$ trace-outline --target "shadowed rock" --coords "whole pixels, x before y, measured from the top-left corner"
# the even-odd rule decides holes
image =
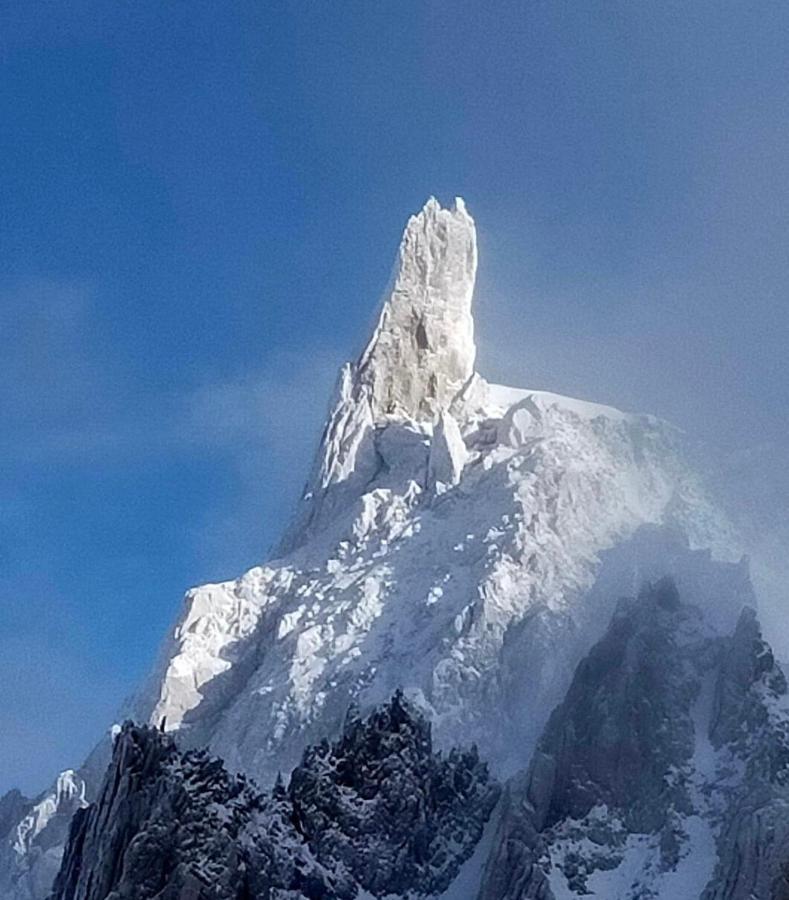
[[[445,888],[471,853],[499,796],[475,750],[453,751],[445,757],[433,753],[429,724],[400,694],[365,720],[350,716],[340,740],[309,749],[286,790],[280,780],[271,792],[263,792],[243,777],[229,774],[220,760],[198,751],[180,752],[171,738],[157,730],[125,724],[115,743],[113,757],[97,801],[74,818],[62,867],[51,900],[266,900],[352,900],[362,888],[379,895],[396,892],[425,896]]]

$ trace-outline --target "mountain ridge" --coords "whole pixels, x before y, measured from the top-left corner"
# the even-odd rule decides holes
[[[475,225],[462,200],[446,211],[433,199],[406,226],[390,288],[366,351],[344,367],[303,498],[275,558],[234,580],[197,587],[187,594],[181,614],[150,676],[127,711],[135,720],[166,728],[184,749],[208,746],[234,772],[247,772],[265,786],[298,762],[306,745],[338,733],[350,704],[369,711],[399,689],[431,719],[438,747],[475,741],[497,777],[508,777],[523,761],[511,748],[533,748],[548,715],[570,682],[574,666],[604,630],[618,596],[631,594],[641,582],[664,575],[668,566],[723,628],[735,621],[744,578],[738,537],[684,457],[681,434],[662,421],[546,392],[491,385],[475,370],[472,306],[477,257]],[[13,900],[38,900],[66,834],[52,826],[35,837],[51,860],[43,869],[37,852],[0,855],[0,884]],[[110,749],[106,741],[84,776],[86,798],[92,800]],[[704,574],[709,555],[730,562],[728,586]]]
[[[296,900],[359,900],[371,898],[474,900],[574,900],[591,895],[615,900],[785,900],[789,895],[789,687],[760,629],[753,607],[744,604],[732,634],[721,635],[696,607],[685,602],[671,577],[643,587],[638,597],[620,599],[605,634],[580,661],[565,697],[553,710],[526,769],[509,780],[499,813],[491,818],[500,793],[475,749],[434,753],[429,720],[399,692],[364,719],[356,706],[349,709],[339,738],[308,747],[286,786],[280,777],[267,793],[202,751],[179,751],[170,734],[126,723],[117,735],[112,758],[96,802],[76,814],[51,900],[102,900],[106,898],[244,900],[251,897]]]
[[[662,898],[673,900],[783,900],[789,896],[789,700],[786,679],[763,638],[752,606],[744,606],[732,635],[722,636],[708,625],[698,609],[682,601],[673,581],[666,577],[633,600],[620,602],[607,632],[579,665],[564,701],[554,710],[527,769],[510,783],[494,851],[488,863],[479,900],[567,900],[592,894],[611,900]]]
[[[112,758],[96,802],[76,814],[71,828],[63,866],[56,880],[51,900],[98,900],[104,896],[220,900],[273,897],[312,900],[352,900],[367,890],[376,895],[442,893],[471,853],[498,798],[499,790],[474,750],[454,750],[444,757],[433,752],[429,723],[398,693],[366,719],[350,713],[339,739],[308,748],[286,785],[279,779],[272,790],[264,793],[246,778],[228,773],[220,760],[200,751],[179,751],[171,737],[156,729],[127,722],[116,735]]]

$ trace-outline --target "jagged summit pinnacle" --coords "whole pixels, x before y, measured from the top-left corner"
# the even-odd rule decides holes
[[[420,212],[409,219],[401,243],[393,277],[376,329],[357,366],[356,378],[369,388],[374,420],[401,418],[434,421],[473,373],[476,350],[474,342],[471,306],[477,263],[476,233],[474,223],[461,198],[456,198],[454,208],[444,209],[432,196]]]
[[[337,392],[303,501],[279,549],[286,553],[335,519],[339,508],[358,498],[386,468],[386,452],[380,445],[380,435],[385,430],[395,442],[408,436],[393,434],[401,428],[410,433],[430,431],[440,421],[474,373],[476,351],[471,307],[477,264],[476,229],[462,199],[456,198],[453,208],[444,208],[432,196],[419,213],[410,217],[404,231],[391,280],[375,330],[359,359],[342,367]]]

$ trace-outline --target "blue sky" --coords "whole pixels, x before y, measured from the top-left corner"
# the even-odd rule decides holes
[[[372,322],[404,221],[431,193],[446,201],[463,194],[478,222],[482,255],[477,304],[481,370],[493,379],[551,389],[667,416],[734,459],[785,467],[789,397],[787,285],[789,273],[789,6],[783,3],[367,2],[319,3],[14,0],[0,3],[0,587],[0,786],[39,790],[60,767],[77,764],[149,665],[188,585],[234,576],[264,558],[304,478],[339,362],[357,351]]]

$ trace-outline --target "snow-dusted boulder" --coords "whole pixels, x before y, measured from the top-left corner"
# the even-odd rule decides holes
[[[454,486],[460,481],[463,469],[468,459],[468,453],[458,424],[450,413],[443,411],[434,429],[431,442],[428,469],[428,488],[434,490]]]

